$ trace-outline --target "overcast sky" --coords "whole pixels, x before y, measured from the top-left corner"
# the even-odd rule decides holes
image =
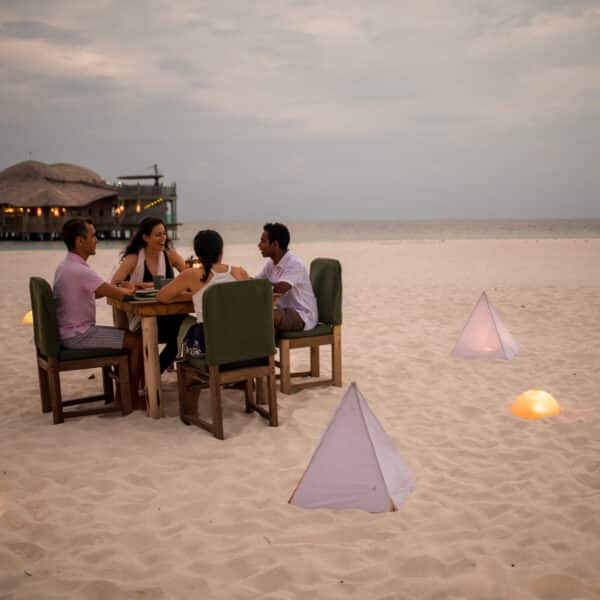
[[[71,162],[87,166],[107,178],[148,169],[155,161],[168,180],[178,183],[180,215],[183,219],[422,218],[511,218],[600,217],[600,0],[460,0],[452,1],[250,0],[226,1],[0,0],[0,170],[29,157],[46,162]]]

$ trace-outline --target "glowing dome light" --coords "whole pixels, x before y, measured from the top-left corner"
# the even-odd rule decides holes
[[[516,416],[527,419],[536,419],[560,414],[560,407],[554,398],[549,394],[542,390],[533,389],[525,392],[518,396],[512,406],[512,413]]]
[[[33,324],[33,320],[32,311],[28,311],[23,317],[22,322],[24,324]]]

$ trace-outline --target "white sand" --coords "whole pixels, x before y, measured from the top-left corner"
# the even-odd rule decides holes
[[[0,252],[2,367],[0,374],[0,599],[130,598],[411,599],[543,599],[600,598],[600,240],[310,243],[294,248],[307,261],[316,256],[338,256],[344,267],[344,383],[356,382],[417,477],[417,488],[398,512],[374,515],[359,511],[303,510],[286,504],[344,390],[332,387],[279,397],[280,428],[269,428],[260,417],[243,413],[240,391],[225,393],[225,442],[218,441],[199,428],[185,427],[177,417],[175,375],[166,375],[167,418],[152,421],[139,411],[127,417],[84,417],[53,427],[50,415],[41,414],[31,327],[19,323],[29,304],[27,277],[36,274],[50,279],[63,252]],[[523,349],[515,361],[460,361],[448,355],[483,288]],[[521,421],[510,414],[510,404],[519,393],[536,386],[553,394],[563,409],[561,416],[539,421]],[[229,246],[227,259],[255,271],[261,261],[254,245]],[[91,390],[100,381],[87,379],[89,372],[64,375],[64,395]],[[102,249],[90,264],[108,276],[116,253]],[[109,322],[109,310],[99,302],[100,322]]]

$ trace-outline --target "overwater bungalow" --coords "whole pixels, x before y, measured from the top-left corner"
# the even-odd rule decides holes
[[[126,175],[120,176],[116,184],[109,183],[92,170],[81,166],[64,163],[50,164],[29,160],[14,165],[0,172],[0,239],[26,240],[47,239],[58,239],[64,221],[74,217],[92,218],[100,239],[127,239],[138,224],[144,217],[151,216],[163,219],[172,237],[177,238],[176,184],[166,186],[161,183],[162,176],[154,164],[154,174]]]

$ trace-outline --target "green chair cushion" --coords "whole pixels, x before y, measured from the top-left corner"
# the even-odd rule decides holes
[[[323,258],[316,258],[311,262],[310,269],[310,278],[317,302],[318,310],[318,318],[320,322],[339,326],[342,322],[342,281],[341,264],[337,259]]]
[[[206,347],[206,362],[213,365],[224,365],[266,357],[275,353],[272,302],[272,286],[267,280],[252,280],[231,282],[215,285],[207,289],[203,296],[204,331]]]
[[[60,351],[60,342],[55,304],[51,288],[49,284],[45,279],[38,277],[30,277],[30,292],[33,321],[34,337],[36,346],[44,356],[57,357]]]
[[[105,348],[73,350],[69,349],[61,348],[59,352],[58,360],[63,361],[68,361],[81,360],[95,358],[100,358],[110,356],[118,356],[126,353],[125,349],[109,349]]]
[[[330,335],[333,331],[333,326],[323,323],[319,323],[313,329],[300,331],[285,331],[279,332],[278,337],[280,339],[295,339],[321,336]]]
[[[72,350],[61,347],[58,328],[55,303],[51,287],[47,281],[39,277],[30,277],[30,291],[33,319],[34,335],[36,346],[42,356],[55,358],[60,361],[71,361],[122,355],[126,352],[122,349],[108,349],[102,348],[98,349]]]

